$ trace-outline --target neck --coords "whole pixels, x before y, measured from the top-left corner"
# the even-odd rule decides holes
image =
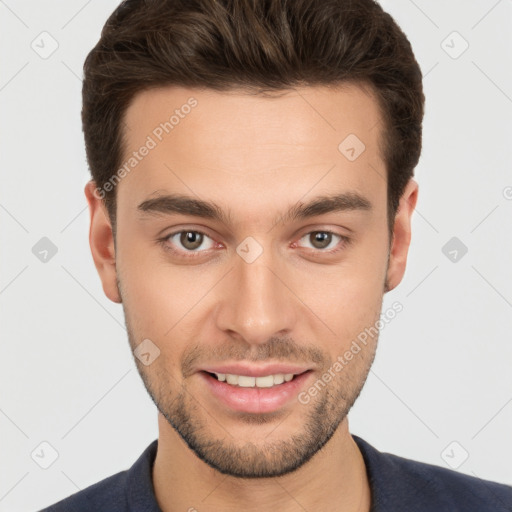
[[[301,510],[321,510],[335,512],[370,512],[371,494],[364,461],[359,449],[349,432],[347,418],[342,422],[329,442],[301,467],[292,473],[273,478],[242,479],[223,474],[210,467],[196,456],[163,417],[159,413],[159,443],[153,471],[153,480],[156,497],[162,512],[194,511],[227,512],[242,510],[249,512],[276,509],[285,512]]]

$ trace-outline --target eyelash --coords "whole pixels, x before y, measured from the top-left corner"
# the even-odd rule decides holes
[[[203,236],[211,239],[211,237],[203,231],[195,229],[191,229],[187,230],[180,230],[169,234],[157,240],[165,250],[186,258],[198,258],[203,252],[207,252],[209,250],[197,251],[183,251],[172,248],[169,244],[169,239],[178,234],[185,233],[194,233],[203,235]],[[328,250],[314,249],[309,249],[316,253],[331,255],[337,253],[342,250],[353,241],[348,237],[330,230],[313,230],[302,235],[299,240],[314,233],[327,233],[339,237],[340,241],[335,249]]]

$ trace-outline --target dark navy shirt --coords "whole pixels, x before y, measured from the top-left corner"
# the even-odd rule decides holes
[[[372,502],[371,512],[512,512],[512,487],[481,479],[436,466],[415,461],[379,451],[358,436],[352,435],[363,455],[371,488]],[[156,454],[158,441],[154,440],[148,447],[130,469],[116,474],[89,487],[47,508],[43,512],[161,512],[155,497],[152,480],[152,469]],[[197,505],[198,510],[205,509]]]

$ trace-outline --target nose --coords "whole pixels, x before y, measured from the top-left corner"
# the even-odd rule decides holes
[[[270,256],[270,250],[266,250],[254,261],[250,264],[236,254],[234,258],[234,266],[222,291],[220,302],[217,309],[216,326],[232,337],[245,340],[249,344],[264,344],[272,337],[289,335],[296,324],[299,300],[293,295],[290,274]]]

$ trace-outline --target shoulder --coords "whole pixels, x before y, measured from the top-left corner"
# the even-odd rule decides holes
[[[127,512],[133,510],[149,512],[160,512],[155,498],[152,480],[152,469],[159,441],[155,440],[147,447],[130,469],[120,472],[82,490],[40,511],[40,512]]]
[[[39,512],[73,512],[98,511],[123,512],[129,510],[126,500],[126,480],[128,471],[123,471],[111,476],[44,509]]]
[[[363,455],[367,469],[373,496],[378,510],[386,511],[398,506],[411,512],[426,512],[430,511],[443,512],[468,512],[488,510],[498,512],[512,512],[512,487],[461,473],[434,465],[424,463],[387,453],[382,453],[357,436],[353,436]]]

